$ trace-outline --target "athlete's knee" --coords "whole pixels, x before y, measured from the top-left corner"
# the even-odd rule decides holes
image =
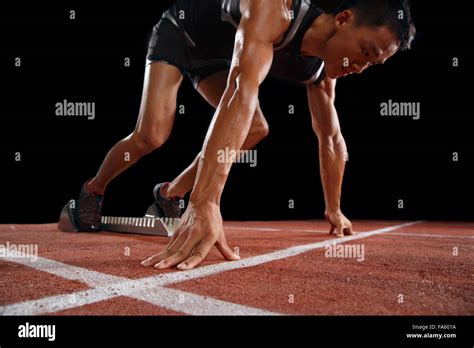
[[[260,125],[255,128],[252,133],[254,137],[260,141],[267,137],[269,134],[269,128],[267,124],[265,125]]]
[[[256,118],[251,133],[255,135],[254,136],[260,140],[264,139],[268,136],[270,131],[268,123],[265,118],[259,106],[258,106],[254,117]]]
[[[142,154],[147,154],[159,148],[168,140],[169,134],[162,131],[155,131],[152,129],[145,130],[137,130],[132,134],[131,139],[134,144],[138,150]]]
[[[267,122],[263,123],[258,126],[257,133],[260,139],[264,139],[265,138],[269,135],[270,130]]]

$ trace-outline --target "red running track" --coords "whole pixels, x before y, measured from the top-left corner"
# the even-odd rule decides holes
[[[217,251],[213,250],[206,261],[196,271],[180,272],[175,269],[163,272],[141,267],[139,262],[158,251],[168,242],[166,238],[108,233],[80,234],[59,232],[55,224],[37,225],[0,225],[0,247],[37,246],[39,260],[20,258],[16,255],[0,253],[0,314],[105,315],[158,315],[241,314],[325,315],[474,315],[474,288],[472,271],[474,267],[474,222],[422,222],[403,227],[401,221],[355,221],[354,226],[358,234],[353,240],[338,240],[328,234],[326,221],[277,221],[273,222],[225,222],[225,229],[229,244],[238,248],[243,260],[237,263],[224,262]],[[310,244],[309,250],[293,256],[285,253]],[[345,245],[346,253],[329,257],[328,250],[343,251]],[[353,255],[347,254],[349,249],[360,252]],[[77,272],[72,278],[63,274]],[[374,236],[363,233],[375,231]],[[333,247],[332,240],[340,243]]]

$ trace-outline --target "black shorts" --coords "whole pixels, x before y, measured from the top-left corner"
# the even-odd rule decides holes
[[[173,23],[173,18],[167,17],[168,10],[163,17],[153,29],[152,36],[149,43],[147,57],[148,63],[160,61],[174,66],[180,70],[182,74],[188,76],[191,80],[196,89],[200,82],[216,72],[229,69],[232,61],[224,59],[204,59],[195,44],[185,31]]]

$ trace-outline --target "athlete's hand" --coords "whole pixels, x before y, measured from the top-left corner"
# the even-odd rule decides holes
[[[326,211],[325,216],[327,220],[331,226],[329,234],[336,232],[337,237],[340,238],[344,237],[344,235],[353,235],[355,234],[352,228],[352,224],[349,219],[346,218],[342,212],[339,210],[335,212],[330,212]]]
[[[181,270],[188,270],[193,268],[202,262],[209,252],[211,248],[215,245],[227,261],[240,260],[240,257],[231,250],[226,241],[224,232],[222,219],[219,206],[211,203],[207,203],[195,205],[190,202],[182,218],[179,226],[168,245],[165,249],[142,262],[142,266],[148,267],[153,266],[159,269],[165,269],[177,266]]]

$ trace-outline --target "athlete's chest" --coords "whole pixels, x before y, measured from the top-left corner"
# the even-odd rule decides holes
[[[318,78],[323,68],[323,63],[321,59],[314,57],[307,57],[297,53],[294,49],[286,49],[282,50],[278,50],[274,51],[273,63],[269,75],[277,77],[296,83],[312,83]]]

